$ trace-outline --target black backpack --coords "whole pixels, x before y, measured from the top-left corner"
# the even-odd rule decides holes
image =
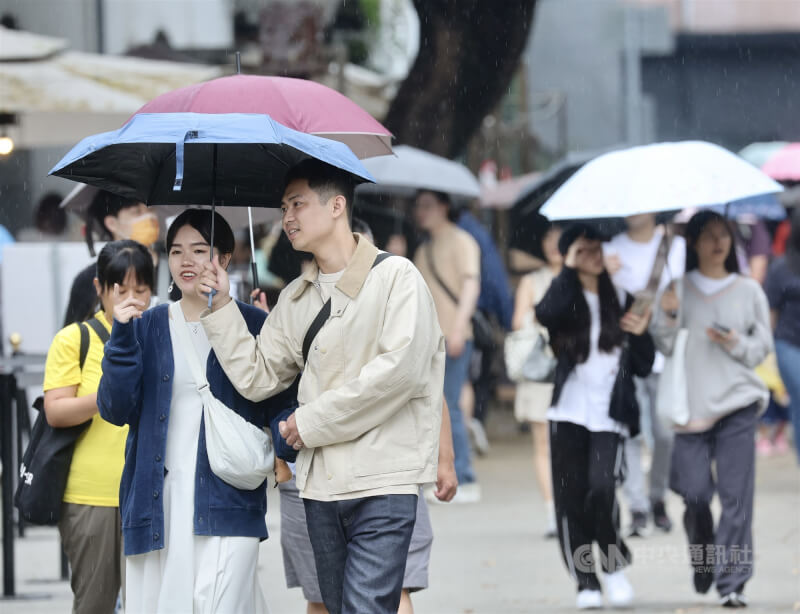
[[[14,500],[22,518],[29,523],[44,525],[55,525],[59,521],[62,502],[76,440],[90,425],[91,419],[81,424],[64,428],[51,427],[45,417],[43,397],[39,396],[32,405],[39,412],[31,432],[31,437],[19,467],[19,481]],[[104,344],[108,341],[109,335],[102,323],[94,317],[88,321],[79,323],[80,331],[80,353],[79,364],[82,371],[88,352],[90,343],[89,326],[93,329]]]

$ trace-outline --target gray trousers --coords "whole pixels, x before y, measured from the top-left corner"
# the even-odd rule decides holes
[[[72,614],[110,614],[114,612],[121,583],[122,545],[120,511],[118,507],[104,507],[67,503],[63,503],[60,522],[58,526],[64,549],[71,567],[71,587],[74,594]]]
[[[722,596],[742,589],[753,573],[752,527],[755,463],[754,439],[757,421],[757,408],[755,404],[723,417],[710,430],[699,433],[681,433],[676,435],[672,463],[671,488],[683,498],[686,506],[683,520],[689,543],[690,556],[693,566],[714,572],[717,589]],[[715,531],[710,504],[716,490],[720,500],[721,514]],[[712,462],[715,466],[716,484],[712,472]]]
[[[637,393],[641,415],[642,433],[633,438],[626,438],[625,443],[626,475],[623,485],[623,493],[631,510],[637,512],[649,512],[652,503],[663,500],[668,487],[674,434],[671,427],[657,416],[656,407],[656,400],[659,374],[652,374],[646,378],[635,378]],[[643,433],[652,434],[652,460],[649,477],[650,481],[648,495],[642,461]]]

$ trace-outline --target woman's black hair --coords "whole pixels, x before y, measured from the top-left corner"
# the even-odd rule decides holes
[[[460,217],[462,212],[462,208],[455,205],[449,194],[445,192],[426,188],[424,188],[417,191],[417,197],[424,193],[428,193],[432,195],[436,201],[442,205],[447,207],[447,216],[448,220],[454,223],[457,222]]]
[[[170,251],[178,231],[183,227],[188,225],[197,230],[207,243],[211,246],[212,211],[207,209],[189,208],[180,213],[171,224],[167,232],[166,243],[167,254]],[[217,249],[220,254],[232,254],[235,247],[235,237],[229,224],[220,214],[214,211],[214,240],[213,247]]]
[[[97,259],[97,279],[102,289],[112,288],[116,284],[122,284],[128,274],[132,270],[138,283],[148,286],[152,293],[155,289],[155,276],[153,259],[147,248],[132,240],[120,240],[107,243],[100,252]]]
[[[730,224],[724,216],[712,210],[702,210],[695,214],[688,222],[685,229],[686,251],[686,264],[685,268],[686,272],[696,270],[699,266],[699,260],[695,246],[700,236],[708,224],[716,222],[723,225],[731,237],[731,246],[724,264],[726,270],[730,273],[737,273],[740,271],[735,246],[735,235]]]
[[[566,354],[574,364],[584,363],[588,358],[590,349],[591,314],[579,279],[576,275],[575,282],[579,287],[574,288],[575,302],[572,307],[573,314],[569,327],[554,337],[553,346],[556,355]],[[624,314],[624,305],[620,304],[618,293],[607,271],[603,270],[598,277],[598,296],[600,308],[600,332],[598,346],[601,351],[610,352],[624,342],[624,334],[620,325],[620,320]],[[564,229],[559,241],[559,250],[565,255],[571,244],[579,238],[594,240],[601,240],[602,234],[591,225],[583,223],[574,223]]]

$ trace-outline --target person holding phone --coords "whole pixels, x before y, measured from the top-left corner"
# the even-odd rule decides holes
[[[577,585],[578,592],[576,604],[579,610],[604,607],[592,542],[599,546],[608,600],[613,607],[631,606],[635,593],[623,570],[633,561],[620,533],[615,487],[620,476],[623,439],[628,436],[635,436],[639,429],[639,414],[633,376],[647,377],[653,364],[655,349],[647,329],[651,312],[638,315],[629,311],[634,297],[614,286],[604,266],[601,237],[594,227],[580,222],[565,228],[558,242],[559,250],[564,257],[564,266],[535,308],[536,319],[548,329],[550,342],[557,360],[551,406],[547,413],[550,430],[551,469],[559,542],[564,560]]]
[[[679,328],[688,329],[685,360],[689,418],[685,425],[677,426],[673,450],[670,487],[685,500],[684,521],[694,573],[694,586],[698,593],[706,593],[715,583],[723,606],[745,607],[744,586],[753,574],[752,522],[755,463],[754,441],[758,415],[766,406],[769,392],[754,370],[772,350],[773,342],[767,298],[757,281],[740,275],[730,226],[722,216],[712,211],[702,211],[691,218],[686,229],[686,276],[662,292],[651,329],[659,349],[670,356]],[[711,501],[716,491],[723,511],[715,528],[711,509]]]

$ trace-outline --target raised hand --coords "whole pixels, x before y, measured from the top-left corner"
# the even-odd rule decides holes
[[[199,282],[196,286],[198,294],[202,297],[207,299],[212,290],[216,291],[212,300],[212,312],[226,305],[231,300],[230,293],[230,283],[226,270],[220,265],[218,255],[215,255],[212,261],[207,261],[204,263]]]
[[[123,324],[128,323],[131,319],[141,318],[143,312],[148,306],[142,301],[137,299],[132,295],[124,297],[120,294],[119,285],[115,283],[113,291],[113,301],[114,305],[113,312],[113,316],[116,321]]]

